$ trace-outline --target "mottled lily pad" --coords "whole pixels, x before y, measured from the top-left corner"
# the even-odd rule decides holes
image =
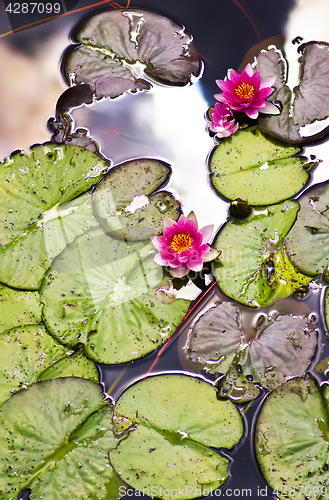
[[[150,236],[162,234],[164,217],[168,217],[176,221],[181,213],[179,202],[169,193],[162,191],[154,193],[157,189],[168,183],[172,171],[168,164],[152,159],[139,159],[126,162],[115,167],[100,181],[92,196],[94,214],[102,223],[107,230],[116,236],[134,241],[141,240],[148,240]]]
[[[174,300],[174,296],[166,291],[168,281],[163,279],[163,269],[153,261],[155,250],[151,242],[136,243],[113,239],[99,227],[79,237],[56,258],[45,277],[41,290],[41,300],[44,305],[43,318],[49,331],[63,344],[74,346],[81,342],[88,357],[103,363],[117,363],[136,359],[148,353],[163,343],[177,328],[185,316],[190,302],[182,299]]]
[[[279,101],[281,105],[281,114],[269,117],[261,117],[258,122],[261,130],[265,133],[271,135],[288,143],[305,143],[325,135],[328,131],[328,124],[324,121],[322,125],[320,120],[325,120],[329,115],[329,83],[327,70],[329,62],[329,43],[313,41],[302,45],[299,49],[300,57],[299,85],[292,90],[286,85],[287,77],[287,64],[282,54],[278,49],[272,48],[259,54],[256,59],[257,68],[260,72],[261,79],[277,76],[273,86],[275,90],[271,95],[271,101]],[[311,124],[319,122],[320,127],[314,129]]]
[[[237,198],[247,199],[250,205],[264,205],[277,203],[292,197],[302,189],[309,179],[308,171],[316,163],[307,163],[304,157],[291,157],[301,150],[297,147],[289,146],[262,133],[256,125],[239,131],[226,139],[213,150],[210,160],[210,173],[211,182],[216,191],[227,198],[233,200]]]
[[[0,332],[2,332],[19,326],[40,323],[41,319],[41,307],[39,293],[30,291],[21,291],[12,289],[0,283]]]
[[[0,164],[0,183],[2,194],[0,205],[0,281],[15,288],[34,289],[39,287],[43,275],[53,257],[59,253],[76,236],[97,223],[91,212],[90,196],[73,200],[96,183],[108,168],[108,163],[85,149],[77,147],[48,145],[35,148],[28,153],[16,155]]]
[[[300,208],[295,224],[293,225],[286,238],[286,247],[289,258],[298,269],[303,273],[311,276],[315,276],[328,271],[329,267],[329,213],[328,209],[329,203],[329,183],[323,183],[312,188],[305,192],[298,200]]]
[[[192,498],[207,495],[206,490],[217,488],[227,479],[228,459],[210,448],[225,448],[231,449],[241,439],[243,432],[243,424],[238,411],[229,400],[217,400],[214,387],[202,380],[191,377],[176,375],[168,375],[149,378],[131,387],[121,396],[114,409],[114,433],[118,436],[125,436],[117,448],[110,451],[110,462],[121,478],[133,487],[139,490],[148,489],[150,495],[163,499],[175,498],[175,491],[179,489],[181,498]]]
[[[2,429],[0,437],[0,487],[1,497],[7,500],[16,500],[18,494],[22,489],[29,488],[33,491],[30,495],[31,500],[42,498],[69,500],[76,498],[84,498],[90,500],[119,499],[119,481],[108,461],[108,449],[116,447],[117,441],[113,433],[112,414],[111,408],[103,398],[98,384],[82,379],[72,377],[45,381],[35,384],[27,390],[17,393],[0,407],[0,418],[2,422]]]
[[[249,217],[240,220],[236,219],[228,221],[223,227],[216,238],[214,245],[216,249],[221,251],[218,262],[214,263],[214,275],[219,286],[226,295],[243,304],[254,306],[264,306],[272,303],[279,298],[290,295],[294,282],[287,280],[286,293],[284,291],[284,284],[277,280],[271,283],[268,278],[266,264],[274,254],[282,248],[283,240],[295,220],[298,209],[298,203],[291,201],[287,202],[267,207],[263,210],[253,211]],[[297,289],[300,286],[295,283]]]
[[[88,84],[96,99],[104,97],[115,97],[128,91],[134,92],[138,90],[149,89],[152,85],[141,77],[134,65],[138,62],[143,70],[143,75],[166,84],[179,84],[184,85],[190,82],[192,75],[198,75],[200,65],[197,53],[192,42],[192,38],[184,32],[184,29],[167,18],[155,13],[137,9],[117,9],[98,14],[90,18],[80,26],[74,37],[82,44],[65,54],[65,72],[68,80],[73,84]]]
[[[90,379],[98,383],[98,373],[94,363],[86,358],[82,357],[81,353],[74,354],[60,344],[48,334],[44,326],[40,325],[29,325],[11,329],[1,334],[0,339],[0,404],[7,400],[10,396],[19,390],[26,388],[39,380],[68,376],[77,376]]]
[[[223,302],[207,311],[194,325],[188,345],[191,360],[198,362],[211,373],[220,372],[226,374],[229,384],[236,389],[232,397],[237,400],[237,386],[242,383],[241,377],[249,377],[254,382],[269,390],[273,389],[290,378],[302,376],[310,364],[315,352],[317,344],[317,335],[314,325],[310,319],[304,316],[280,315],[268,319],[258,327],[254,328],[251,334],[243,331],[241,311],[232,304]],[[252,392],[248,399],[252,399],[259,394],[252,390],[245,381],[245,391]],[[233,377],[238,379],[234,382]]]
[[[291,500],[297,498],[316,500],[328,498],[329,465],[328,445],[329,433],[328,398],[329,394],[327,383],[319,388],[316,382],[307,375],[305,378],[294,379],[272,392],[266,400],[258,418],[256,426],[255,446],[257,459],[262,472],[269,485],[280,499],[287,499]]]

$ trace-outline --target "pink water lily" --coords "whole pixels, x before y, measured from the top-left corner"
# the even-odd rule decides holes
[[[211,115],[212,122],[209,127],[210,130],[215,133],[218,138],[224,138],[229,136],[236,132],[239,128],[239,124],[235,122],[232,111],[227,104],[222,104],[216,103],[213,111]]]
[[[226,80],[216,80],[216,83],[223,92],[214,96],[219,101],[227,105],[233,110],[239,112],[243,112],[249,117],[253,119],[258,118],[259,112],[267,114],[279,114],[280,110],[273,104],[265,100],[274,90],[272,86],[275,80],[275,77],[261,81],[259,71],[254,70],[249,62],[240,75],[233,69],[228,70],[228,74]]]
[[[164,218],[163,232],[163,236],[157,236],[152,239],[153,244],[159,252],[154,256],[154,261],[161,266],[168,266],[170,274],[174,277],[182,277],[186,275],[191,271],[197,272],[202,270],[204,261],[205,263],[214,259],[219,255],[218,251],[207,244],[213,230],[213,226],[209,225],[204,227],[199,230],[196,218],[192,211],[187,217],[181,215],[177,222],[169,218]]]

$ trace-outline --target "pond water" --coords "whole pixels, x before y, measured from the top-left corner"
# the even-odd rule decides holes
[[[236,1],[230,0],[216,4],[210,1],[171,0],[164,3],[157,0],[144,0],[138,3],[134,0],[129,7],[151,9],[185,25],[187,32],[193,35],[195,45],[204,65],[203,75],[190,86],[169,88],[165,86],[156,86],[149,92],[125,95],[113,100],[105,100],[75,109],[72,115],[76,126],[87,128],[91,136],[99,142],[102,154],[117,164],[134,158],[149,157],[160,159],[172,165],[173,175],[166,188],[182,203],[186,215],[193,209],[201,227],[211,223],[216,233],[228,218],[229,203],[214,192],[208,180],[207,160],[215,141],[207,134],[204,116],[209,106],[214,104],[213,96],[217,91],[215,79],[223,79],[229,67],[238,69],[247,51],[262,40],[280,35],[286,36],[286,53],[293,70],[298,57],[296,44],[291,43],[298,35],[305,40],[329,40],[329,12],[326,0],[298,2],[283,0],[270,3],[259,0]],[[0,78],[0,156],[5,157],[18,149],[27,149],[30,145],[50,140],[47,120],[55,114],[56,100],[67,87],[61,74],[60,61],[74,27],[86,17],[109,7],[93,6],[91,1],[82,0],[74,5],[72,14],[10,33],[10,24],[3,3],[0,12],[0,55],[2,68]],[[191,373],[216,383],[216,377],[204,371],[190,360],[185,347],[193,324],[210,307],[227,299],[206,275],[205,281],[197,280],[179,295],[192,300],[193,310],[179,328],[167,349],[155,351],[140,360],[120,365],[99,365],[100,379],[115,402],[126,388],[149,373]],[[255,420],[266,394],[264,390],[246,411],[247,403],[238,405],[244,420],[245,434],[240,443],[230,452],[229,478],[222,487],[220,496],[240,496],[243,490],[251,491],[250,498],[276,499],[260,472],[254,456],[253,435]],[[324,286],[321,282],[301,298],[297,295],[278,301],[263,312],[269,315],[274,310],[281,313],[314,315],[318,332],[318,347],[310,369],[319,382],[327,380],[325,363],[318,365],[329,357],[329,346],[323,314]],[[329,145],[326,139],[306,145],[300,154],[321,161],[304,190],[315,184],[329,179]],[[254,310],[241,306],[245,331],[252,330],[255,314]],[[292,70],[289,79],[290,84],[295,81],[296,72]],[[20,498],[28,498],[26,491]],[[140,498],[133,494],[129,498]]]

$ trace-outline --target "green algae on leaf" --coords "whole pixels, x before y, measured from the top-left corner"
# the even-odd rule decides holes
[[[278,315],[267,319],[259,327],[255,326],[251,332],[246,333],[243,328],[241,312],[237,307],[230,303],[223,302],[205,312],[194,325],[187,346],[190,358],[194,361],[199,362],[208,371],[212,373],[221,372],[227,376],[220,383],[220,393],[226,395],[236,401],[252,399],[260,393],[251,387],[255,383],[269,390],[272,390],[290,378],[302,376],[310,364],[315,352],[317,344],[317,335],[314,325],[310,319],[304,316]],[[246,377],[251,377],[252,384],[247,381]]]
[[[146,487],[150,494],[162,499],[174,498],[174,490],[180,488],[182,499],[200,497],[207,490],[218,488],[228,477],[227,469],[228,459],[211,448],[231,448],[241,439],[243,432],[242,420],[238,411],[229,400],[217,400],[215,388],[203,380],[182,375],[162,375],[144,380],[127,389],[119,399],[114,409],[114,434],[125,437],[116,449],[110,450],[110,462],[121,478],[134,488],[141,490]]]
[[[168,217],[176,221],[181,213],[179,202],[169,193],[163,191],[155,192],[159,188],[168,183],[171,173],[171,169],[169,165],[158,160],[142,158],[126,162],[116,166],[103,177],[93,193],[92,200],[94,213],[104,226],[106,230],[119,237],[131,240],[148,240],[150,236],[161,235],[164,217]]]
[[[256,59],[257,68],[260,72],[261,80],[271,77],[277,76],[273,86],[275,90],[271,96],[271,100],[281,102],[281,114],[269,117],[260,117],[258,124],[262,131],[288,143],[296,143],[301,144],[321,137],[328,132],[328,124],[324,121],[322,127],[312,128],[312,123],[321,125],[321,120],[325,120],[329,115],[329,83],[328,79],[329,43],[313,41],[300,46],[298,50],[301,55],[299,59],[300,68],[299,75],[299,84],[292,90],[286,85],[287,79],[287,64],[281,52],[277,48],[272,48],[259,54]]]
[[[256,125],[239,131],[226,139],[213,150],[210,160],[210,176],[211,182],[216,191],[227,198],[233,200],[237,198],[247,199],[248,203],[252,205],[265,205],[277,203],[292,197],[302,189],[309,179],[308,170],[316,164],[308,163],[301,157],[291,157],[299,152],[300,148],[287,145],[262,133]]]
[[[82,43],[66,54],[65,61],[65,72],[68,80],[73,84],[88,84],[96,99],[104,97],[115,97],[128,91],[132,92],[151,88],[150,83],[140,76],[135,63],[140,63],[144,76],[166,84],[176,84],[185,85],[190,82],[191,76],[198,76],[200,65],[199,58],[192,42],[192,38],[184,32],[184,29],[167,18],[153,12],[130,8],[129,10],[120,9],[103,12],[90,18],[81,25],[75,34],[75,39]]]
[[[86,355],[96,361],[109,364],[129,361],[147,354],[159,346],[172,335],[183,319],[191,302],[175,298],[166,289],[168,282],[163,276],[163,269],[152,260],[156,251],[150,242],[129,242],[112,238],[99,227],[79,237],[55,259],[45,277],[41,290],[41,300],[44,305],[43,318],[50,333],[62,343],[71,346],[83,343]]]
[[[0,185],[3,193],[0,203],[0,242],[0,280],[8,285],[16,288],[33,289],[39,288],[44,272],[49,266],[51,259],[79,234],[85,230],[98,224],[91,212],[90,195],[74,199],[94,185],[108,168],[109,163],[83,148],[72,146],[60,146],[48,145],[33,148],[30,152],[16,155],[0,164]]]
[[[53,338],[49,335],[44,326],[40,325],[27,325],[14,328],[2,333],[0,337],[0,404],[7,400],[11,395],[22,389],[26,388],[39,380],[68,376],[77,376],[90,379],[98,382],[98,372],[93,362],[83,357],[78,353],[74,354],[60,344]]]
[[[69,500],[73,498],[83,498],[87,500],[105,500],[109,498],[107,493],[113,485],[111,500],[119,497],[119,482],[108,460],[108,450],[115,447],[118,442],[113,433],[112,409],[102,397],[99,385],[87,380],[73,377],[49,380],[35,384],[28,389],[17,393],[0,407],[0,419],[3,423],[0,438],[0,495],[7,500],[16,500],[18,494],[22,489],[29,488],[33,491],[30,495],[31,500],[43,498]]]
[[[302,273],[314,276],[328,272],[329,268],[329,213],[328,209],[329,203],[329,183],[324,183],[315,186],[305,192],[298,200],[300,208],[295,224],[293,225],[286,238],[286,247],[289,258],[293,263]]]
[[[229,220],[220,231],[213,245],[216,249],[221,251],[218,261],[214,265],[214,276],[220,288],[226,295],[243,304],[254,306],[263,306],[271,304],[276,300],[290,294],[293,283],[289,281],[285,295],[283,285],[280,281],[270,283],[268,279],[266,265],[270,258],[282,248],[283,240],[295,220],[298,209],[298,202],[288,201],[287,202],[267,207],[262,210],[252,212],[250,216],[244,219]]]
[[[257,460],[265,478],[272,489],[277,489],[279,499],[291,499],[298,498],[312,500],[328,499],[327,487],[329,478],[329,457],[328,453],[329,431],[328,399],[329,393],[327,384],[320,386],[309,376],[294,379],[279,387],[267,397],[256,422],[255,446]]]
[[[0,283],[0,333],[18,326],[41,323],[41,310],[40,297],[38,292],[16,290],[8,287]]]

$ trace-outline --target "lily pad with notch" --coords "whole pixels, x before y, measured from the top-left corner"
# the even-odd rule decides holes
[[[8,287],[0,283],[0,333],[15,327],[31,324],[36,324],[41,322],[41,310],[40,297],[38,292],[16,290]]]
[[[227,478],[228,458],[214,450],[220,448],[230,449],[239,442],[243,434],[243,423],[237,408],[227,399],[217,400],[215,388],[204,380],[184,375],[161,375],[141,381],[126,390],[119,399],[114,408],[114,432],[117,437],[124,437],[116,449],[110,450],[110,462],[121,478],[137,490],[151,492],[159,498],[168,500],[174,497],[174,492],[180,490],[182,499],[193,498],[206,494],[206,490],[216,490]]]
[[[281,103],[281,114],[269,117],[265,116],[260,118],[258,122],[260,129],[265,133],[273,136],[285,142],[302,144],[320,138],[328,132],[328,124],[326,120],[329,116],[329,83],[327,70],[329,62],[329,44],[325,42],[312,41],[301,45],[298,50],[301,55],[299,59],[299,84],[291,91],[287,84],[287,63],[283,56],[282,52],[275,48],[263,51],[257,56],[256,61],[257,68],[260,72],[261,80],[271,77],[277,76],[273,86],[275,90],[271,95],[271,101],[277,101]]]
[[[163,269],[154,262],[155,249],[150,242],[129,242],[112,238],[99,227],[79,237],[55,259],[45,277],[41,290],[41,301],[44,305],[43,312],[43,319],[50,333],[62,343],[73,347],[80,343],[84,343],[84,350],[88,357],[98,362],[110,364],[131,361],[147,354],[159,346],[173,334],[185,316],[190,304],[189,300],[175,299],[174,293],[168,290],[169,281],[163,276]]]
[[[275,490],[279,498],[291,500],[297,496],[305,499],[316,500],[328,498],[327,486],[329,475],[329,466],[328,445],[329,435],[328,394],[328,383],[323,384],[321,388],[309,374],[302,378],[296,378],[279,387],[269,395],[264,404],[258,417],[256,425],[255,442],[256,456],[261,470],[270,487]]]
[[[247,199],[249,204],[261,206],[277,203],[292,197],[302,189],[309,179],[309,170],[315,166],[316,162],[308,162],[304,157],[292,156],[299,152],[300,148],[286,144],[262,133],[256,125],[241,130],[224,140],[213,149],[210,159],[210,179],[213,186],[219,194],[229,199],[234,200],[238,198]]]
[[[180,204],[173,195],[165,191],[156,191],[161,187],[168,183],[171,175],[171,167],[164,162],[152,159],[136,159],[117,165],[104,176],[93,193],[92,200],[93,211],[106,230],[117,237],[135,241],[147,240],[152,236],[162,234],[164,217],[168,217],[176,221],[182,213]]]
[[[256,307],[269,305],[278,299],[291,294],[294,286],[298,289],[299,285],[297,281],[293,283],[294,275],[291,280],[287,279],[285,285],[281,280],[269,281],[266,266],[272,256],[282,249],[283,241],[285,237],[295,220],[299,206],[297,202],[288,201],[275,205],[269,206],[261,210],[254,210],[247,218],[229,220],[222,228],[216,238],[213,246],[222,253],[213,265],[215,278],[221,290],[229,297],[243,304]]]
[[[137,9],[118,9],[100,13],[90,18],[79,27],[75,34],[75,39],[81,43],[66,53],[64,65],[66,77],[72,85],[87,84],[97,100],[106,97],[114,98],[128,91],[133,92],[140,90],[149,89],[152,85],[144,78],[170,85],[185,85],[189,83],[193,75],[198,76],[200,69],[200,62],[192,41],[192,37],[186,34],[183,28],[167,18],[156,13]],[[137,62],[143,70],[142,76],[137,72]]]
[[[75,498],[84,498],[90,500],[116,499],[120,497],[119,486],[123,484],[111,467],[108,460],[108,449],[116,447],[118,442],[113,433],[112,408],[101,394],[99,385],[91,381],[75,377],[70,377],[40,382],[16,394],[0,407],[0,418],[3,423],[0,439],[0,490],[2,497],[8,500],[16,500],[19,491],[29,488],[33,491],[30,495],[31,500],[39,498],[60,498],[64,500]]]

